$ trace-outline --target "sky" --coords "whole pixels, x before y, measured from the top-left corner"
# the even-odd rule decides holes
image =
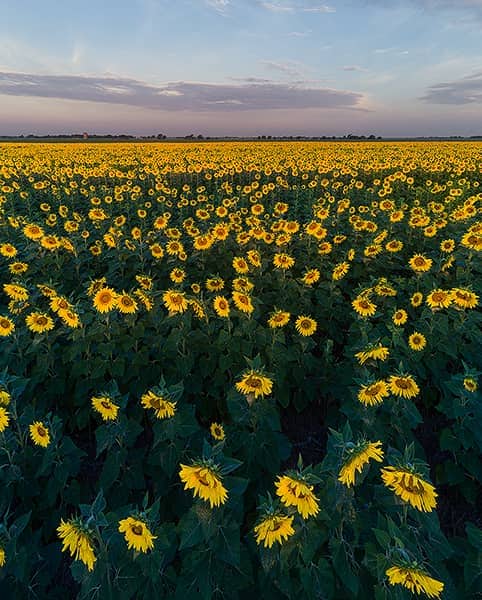
[[[41,0],[0,0],[0,135],[73,133],[77,132],[146,135],[162,133],[171,136],[334,135],[429,136],[482,135],[482,0],[241,0]]]

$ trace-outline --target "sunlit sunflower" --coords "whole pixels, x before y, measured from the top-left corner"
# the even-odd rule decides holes
[[[177,313],[182,313],[186,311],[188,307],[188,302],[183,292],[172,290],[167,290],[163,295],[163,300],[165,307],[170,311],[168,312],[173,314]]]
[[[436,506],[436,500],[437,494],[434,487],[422,478],[420,474],[416,473],[413,469],[405,468],[398,468],[391,466],[386,466],[381,471],[382,479],[385,485],[404,501],[410,503],[411,506],[423,512],[431,512]]]
[[[109,397],[104,395],[105,396],[93,397],[91,398],[91,402],[93,407],[101,416],[104,421],[115,420],[117,417],[119,406],[113,402]]]
[[[282,503],[287,507],[295,507],[304,520],[311,516],[318,514],[319,510],[318,500],[313,491],[313,486],[303,479],[295,474],[292,476],[288,475],[278,476],[278,481],[275,482],[276,492],[280,498]]]
[[[141,552],[146,553],[154,548],[154,541],[158,537],[153,535],[145,523],[139,519],[132,516],[119,521],[119,532],[124,533],[124,537],[128,545],[128,549],[134,549]]]
[[[363,317],[373,316],[376,312],[377,306],[366,297],[362,296],[358,296],[352,303],[352,305],[357,314]]]
[[[457,306],[461,308],[467,309],[472,309],[477,307],[479,298],[478,295],[471,291],[466,289],[456,288],[451,289],[451,296],[453,303]]]
[[[442,252],[448,253],[453,251],[455,247],[455,241],[452,239],[444,239],[446,240],[442,240],[440,244],[440,248]]]
[[[210,432],[213,438],[218,441],[221,441],[225,439],[225,434],[223,426],[219,423],[213,422],[210,426]]]
[[[399,309],[397,310],[396,310],[392,317],[392,319],[393,323],[397,326],[401,326],[407,322],[408,316],[407,312],[403,309]]]
[[[363,385],[358,392],[358,400],[367,406],[374,406],[379,404],[383,402],[384,398],[389,397],[389,392],[387,384],[384,380],[379,380],[369,384]]]
[[[440,289],[435,289],[426,296],[426,302],[431,309],[434,310],[445,308],[447,308],[451,305],[452,301],[452,295],[451,291],[444,290]]]
[[[388,386],[390,393],[396,396],[405,398],[409,399],[414,397],[418,395],[420,391],[419,387],[413,378],[409,375],[391,375],[388,380]]]
[[[420,351],[424,349],[426,345],[426,339],[424,335],[418,332],[415,332],[409,336],[409,338],[408,342],[411,349],[415,351]]]
[[[22,286],[15,284],[4,284],[3,289],[6,294],[10,298],[17,301],[25,301],[29,298],[29,294],[26,288]]]
[[[213,301],[213,306],[215,311],[218,316],[224,318],[228,318],[230,314],[230,310],[229,301],[223,296],[217,295]]]
[[[476,391],[478,388],[478,384],[476,380],[472,377],[465,377],[463,381],[463,385],[466,390],[472,393]]]
[[[195,462],[191,465],[180,464],[181,469],[179,473],[180,478],[184,485],[184,489],[192,489],[195,497],[199,496],[203,500],[209,503],[211,508],[219,506],[227,501],[228,497],[227,489],[223,485],[221,476],[219,466],[209,461],[200,460]]]
[[[444,587],[444,583],[433,578],[421,567],[407,565],[405,566],[393,565],[385,571],[387,577],[390,585],[401,585],[406,588],[412,593],[420,594],[423,593],[430,598],[439,599]]]
[[[267,377],[260,371],[253,369],[251,369],[243,373],[241,380],[236,383],[235,386],[238,391],[246,396],[254,396],[255,399],[259,397],[271,394],[273,385],[273,381]]]
[[[27,316],[25,321],[27,326],[32,332],[37,333],[43,333],[52,330],[54,327],[54,322],[52,318],[48,315],[44,313],[37,312],[33,312]]]
[[[412,306],[414,307],[418,307],[422,304],[423,300],[423,295],[421,292],[417,292],[413,294],[410,301]]]
[[[416,254],[409,260],[409,264],[413,271],[418,272],[425,272],[429,271],[433,263],[433,260],[425,257],[425,256],[420,254]]]
[[[304,337],[310,336],[314,334],[317,328],[317,322],[309,316],[301,315],[296,319],[295,326],[296,330]]]
[[[237,309],[245,313],[250,314],[254,311],[254,307],[251,300],[250,296],[244,293],[236,291],[233,291],[232,294],[233,301]]]
[[[138,308],[137,302],[133,299],[130,295],[123,291],[122,293],[118,294],[116,301],[116,307],[121,313],[126,314],[135,314]]]
[[[361,365],[363,365],[369,360],[379,360],[384,361],[388,358],[389,354],[389,349],[381,344],[378,344],[355,354],[355,356],[358,360]]]
[[[164,419],[173,417],[176,411],[176,402],[171,401],[169,398],[165,398],[161,395],[150,390],[141,396],[141,405],[146,409],[152,409],[158,419]]]
[[[332,278],[335,282],[336,281],[341,279],[348,273],[350,266],[349,262],[342,262],[340,263],[334,267],[332,274]]]
[[[338,480],[345,485],[349,487],[354,485],[356,472],[361,473],[365,465],[369,463],[370,459],[376,460],[378,462],[382,462],[384,455],[381,441],[374,442],[362,441],[346,449],[346,454],[344,458],[344,463],[338,475]]]
[[[117,294],[112,288],[106,287],[101,287],[96,293],[94,297],[94,307],[98,312],[102,313],[106,313],[113,310],[115,308],[117,301]]]
[[[302,281],[305,285],[310,286],[314,285],[320,278],[320,272],[318,269],[314,268],[314,269],[307,270],[303,276]]]
[[[40,421],[35,421],[34,423],[30,424],[29,428],[30,436],[35,445],[38,445],[45,448],[50,444],[50,436],[48,428]]]
[[[294,517],[285,515],[281,513],[275,513],[273,514],[267,514],[263,516],[254,529],[257,544],[269,548],[275,543],[284,544],[282,543],[295,533],[292,525],[293,523]]]
[[[0,406],[0,433],[1,433],[7,428],[9,424],[10,416],[6,409],[2,406]]]
[[[268,320],[268,326],[271,328],[280,328],[284,326],[289,322],[290,318],[290,313],[286,311],[279,310],[275,310],[270,316]]]
[[[15,329],[15,326],[12,320],[7,317],[1,316],[0,317],[0,337],[5,337],[9,336]]]

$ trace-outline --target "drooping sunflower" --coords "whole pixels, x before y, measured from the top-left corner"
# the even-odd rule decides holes
[[[80,319],[79,315],[72,310],[68,309],[66,310],[59,310],[58,315],[61,319],[64,324],[71,328],[77,328],[82,325]]]
[[[217,295],[213,301],[213,306],[215,311],[218,316],[224,318],[228,318],[230,314],[230,310],[229,301],[223,296]]]
[[[415,351],[420,351],[424,349],[426,345],[426,339],[424,335],[418,332],[415,332],[409,336],[408,342],[411,349]]]
[[[383,402],[384,398],[389,397],[389,392],[387,384],[384,380],[379,380],[369,384],[363,385],[358,392],[358,400],[367,406],[374,406]]]
[[[30,436],[35,445],[38,445],[45,448],[50,444],[50,436],[48,428],[40,421],[36,421],[29,425]]]
[[[158,537],[153,535],[145,523],[141,520],[132,516],[119,521],[119,532],[124,533],[124,537],[128,545],[129,550],[133,548],[137,551],[145,553],[154,548],[154,541]]]
[[[37,312],[33,312],[27,316],[25,321],[27,326],[32,332],[37,333],[43,333],[52,330],[54,327],[54,322],[52,318],[48,315],[44,313]]]
[[[188,308],[188,302],[183,292],[174,290],[167,290],[163,295],[163,301],[170,314],[181,313],[185,312]]]
[[[255,527],[254,532],[256,536],[256,541],[258,545],[262,544],[266,547],[271,548],[275,542],[281,544],[296,532],[295,531],[292,525],[294,517],[282,514],[283,513],[275,513],[273,514],[265,514]]]
[[[16,284],[4,284],[3,287],[4,292],[6,293],[8,297],[14,300],[20,301],[24,301],[28,300],[29,296],[28,290],[23,286]]]
[[[173,417],[176,410],[176,403],[151,390],[150,390],[141,396],[141,403],[144,408],[154,410],[155,414],[158,419],[164,419]]]
[[[60,525],[57,529],[58,535],[62,542],[62,552],[68,551],[73,559],[82,561],[87,567],[89,571],[93,570],[96,560],[92,539],[92,532],[77,519],[72,519],[66,522],[62,520]]]
[[[268,320],[268,326],[271,328],[280,328],[284,326],[289,322],[290,318],[290,313],[286,311],[279,310],[275,310],[270,316]]]
[[[399,467],[388,466],[383,468],[381,472],[383,483],[403,500],[415,508],[423,512],[431,512],[436,506],[436,500],[437,494],[434,487],[429,483],[423,479],[421,475],[417,473],[412,469]]]
[[[317,322],[309,316],[301,315],[296,319],[295,326],[296,330],[304,337],[310,336],[314,334],[317,328]]]
[[[332,280],[337,281],[341,279],[348,273],[350,266],[349,262],[341,262],[334,267],[332,274]]]
[[[180,464],[181,469],[179,473],[180,478],[184,485],[184,489],[189,489],[193,490],[194,496],[198,496],[205,501],[209,503],[211,508],[223,504],[227,501],[228,495],[227,491],[222,482],[222,478],[220,474],[219,466],[209,461],[200,460],[190,465]]]
[[[389,349],[381,344],[377,344],[362,351],[355,354],[355,356],[358,360],[361,365],[363,365],[369,360],[379,360],[384,361],[388,358],[389,354]]]
[[[261,371],[251,369],[243,373],[241,380],[237,382],[235,386],[238,391],[246,396],[254,395],[255,400],[257,397],[271,394],[273,385],[273,381],[264,375]]]
[[[101,416],[104,421],[115,420],[117,417],[119,406],[113,402],[109,396],[104,395],[97,397],[92,397],[91,400],[92,406]]]
[[[276,253],[273,258],[273,263],[275,267],[281,269],[286,270],[292,267],[295,263],[295,259],[289,255],[285,253]]]
[[[361,473],[365,465],[369,463],[370,459],[376,460],[378,462],[382,462],[384,455],[381,441],[373,442],[361,441],[347,450],[346,458],[342,467],[339,472],[338,479],[340,482],[349,487],[354,485],[356,472]]]
[[[11,400],[11,396],[9,392],[5,389],[0,389],[0,406],[7,406],[9,405]]]
[[[429,598],[439,599],[444,587],[444,583],[433,578],[423,569],[417,566],[404,566],[394,565],[387,569],[385,573],[388,579],[390,585],[401,585],[406,588],[411,592],[419,595],[422,593],[426,594]]]
[[[115,308],[117,301],[117,294],[112,288],[108,287],[101,287],[96,293],[93,300],[94,304],[94,308],[100,313],[106,313],[113,310]]]
[[[294,506],[301,516],[306,519],[310,516],[316,515],[319,511],[318,499],[313,492],[313,486],[302,478],[293,474],[293,476],[288,475],[278,476],[278,480],[275,484],[277,494],[280,498],[282,503],[287,507]]]
[[[5,337],[9,336],[15,329],[15,326],[12,320],[7,317],[1,316],[0,317],[0,337]]]

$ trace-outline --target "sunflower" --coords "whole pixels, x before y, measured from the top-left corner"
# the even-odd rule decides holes
[[[362,296],[358,296],[352,303],[352,305],[357,314],[364,318],[369,316],[373,316],[376,312],[377,306],[366,297]]]
[[[282,503],[287,507],[294,506],[304,519],[316,515],[319,511],[318,499],[313,492],[313,486],[303,479],[296,476],[282,475],[284,476],[278,476],[278,480],[275,484],[277,494],[280,498]]]
[[[389,396],[389,392],[387,384],[384,380],[379,380],[369,384],[363,385],[358,392],[358,400],[366,406],[374,406],[383,402],[383,399]]]
[[[412,398],[418,395],[420,391],[419,387],[413,378],[409,375],[391,375],[388,380],[388,387],[391,393],[396,396],[406,398]]]
[[[77,519],[73,519],[64,523],[62,519],[60,525],[57,529],[58,535],[62,542],[62,552],[69,550],[71,557],[81,561],[86,565],[89,571],[93,570],[96,560],[92,540],[92,532],[88,529]]]
[[[51,298],[49,303],[51,310],[57,314],[64,310],[71,310],[72,306],[67,299],[61,296],[55,294],[49,298]]]
[[[286,270],[292,267],[295,263],[295,259],[289,255],[285,253],[276,253],[273,258],[273,263],[275,267],[281,269]]]
[[[14,274],[20,274],[25,273],[28,269],[28,264],[23,262],[14,262],[9,265],[9,271]]]
[[[92,406],[95,411],[99,413],[104,421],[115,420],[117,417],[119,406],[112,402],[112,400],[108,396],[104,395],[105,396],[93,397],[91,399]]]
[[[466,390],[472,393],[476,391],[478,387],[478,384],[476,380],[472,377],[465,377],[463,381],[463,385]]]
[[[167,290],[163,295],[163,301],[170,314],[181,313],[185,312],[188,307],[188,302],[183,292],[172,290]]]
[[[254,398],[271,394],[273,385],[273,381],[264,375],[261,371],[250,369],[243,374],[241,380],[236,383],[235,386],[238,391],[248,397],[254,394]]]
[[[422,304],[423,300],[423,294],[420,292],[415,292],[412,296],[410,300],[412,306],[414,307],[418,307]]]
[[[44,236],[44,232],[42,228],[34,224],[28,224],[23,228],[23,232],[26,237],[30,239],[35,240],[39,239]]]
[[[453,303],[457,306],[461,308],[465,308],[472,309],[477,307],[479,298],[478,295],[471,291],[466,289],[456,288],[451,289],[451,296]]]
[[[133,548],[137,551],[140,551],[146,553],[154,548],[153,540],[157,539],[157,536],[154,536],[144,522],[131,516],[119,521],[119,526],[118,528],[119,532],[123,533],[129,550]]]
[[[186,276],[186,273],[183,269],[179,268],[175,268],[170,272],[169,276],[172,282],[178,284],[183,282]]]
[[[229,301],[223,296],[217,295],[213,301],[213,306],[216,313],[219,317],[225,318],[229,318],[230,312]]]
[[[128,294],[124,291],[117,296],[116,306],[119,311],[124,314],[135,314],[138,308],[136,301]]]
[[[211,292],[216,292],[221,291],[224,287],[224,282],[222,278],[218,277],[213,277],[215,278],[208,278],[206,281],[205,286],[206,284],[206,289]]]
[[[408,342],[411,349],[415,351],[419,351],[424,349],[426,345],[426,339],[424,335],[418,332],[415,332],[409,336],[409,338]]]
[[[68,308],[67,310],[59,310],[58,315],[61,319],[64,324],[72,328],[77,328],[81,326],[81,322],[78,314]]]
[[[465,247],[473,250],[478,251],[482,250],[482,234],[470,231],[464,234],[461,240],[461,244]]]
[[[237,291],[233,291],[232,296],[234,303],[237,309],[245,313],[250,314],[254,311],[254,307],[251,300],[250,296],[246,294]]]
[[[7,317],[1,316],[0,317],[0,337],[6,337],[10,335],[14,330],[15,326],[12,320]]]
[[[396,310],[392,317],[392,319],[393,323],[397,326],[401,326],[407,322],[408,316],[407,312],[403,309],[399,309],[397,310]]]
[[[50,444],[50,437],[48,428],[40,421],[36,421],[29,426],[30,436],[35,445],[41,446],[45,448]]]
[[[164,256],[164,251],[162,247],[159,243],[154,243],[149,247],[153,258],[160,259]],[[172,243],[177,244],[177,242],[169,242]]]
[[[0,546],[0,567],[2,567],[5,565],[6,561],[6,554],[4,548]]]
[[[25,301],[29,298],[29,294],[26,288],[22,286],[15,284],[4,284],[3,287],[4,292],[6,293],[8,297],[14,300],[21,301]]]
[[[114,309],[116,305],[117,301],[117,294],[112,288],[108,287],[101,287],[96,293],[94,297],[94,307],[98,312],[102,313],[106,313]]]
[[[455,241],[452,239],[446,239],[441,241],[440,246],[440,250],[445,253],[448,253],[453,251],[455,247]]]
[[[223,426],[215,422],[213,422],[210,427],[210,432],[213,438],[218,441],[221,441],[225,439],[225,434]]]
[[[249,265],[247,261],[242,257],[234,257],[232,261],[232,265],[237,274],[245,274],[249,273]]]
[[[176,409],[176,403],[169,400],[151,390],[150,390],[141,396],[141,405],[146,409],[153,409],[157,418],[162,419],[170,418],[174,416]]]
[[[439,289],[435,289],[426,296],[426,302],[431,309],[434,310],[443,308],[447,308],[451,305],[453,296],[451,292],[446,290]]]
[[[384,361],[388,358],[389,354],[389,349],[381,344],[379,344],[357,353],[356,352],[355,356],[358,360],[361,366],[362,365],[369,360],[379,360]]]
[[[5,244],[0,245],[0,254],[7,258],[11,258],[17,255],[17,250],[12,244],[8,243],[3,243]]]
[[[279,513],[273,514],[266,514],[253,529],[256,536],[256,541],[259,546],[262,542],[265,547],[271,548],[275,542],[281,544],[294,534],[295,532],[292,525],[294,517]]]
[[[3,406],[0,406],[0,433],[1,433],[8,427],[10,418],[9,414]]]
[[[400,251],[403,247],[403,242],[399,240],[394,239],[386,243],[385,247],[388,252],[395,253]]]
[[[409,502],[411,506],[423,512],[431,512],[436,506],[436,500],[437,494],[434,487],[422,478],[420,474],[416,473],[413,469],[405,468],[396,468],[392,466],[388,466],[383,468],[381,472],[384,484],[405,502]]]
[[[348,272],[351,265],[347,262],[342,262],[335,266],[333,270],[332,275],[332,279],[335,281],[342,279]]]
[[[280,328],[284,326],[289,322],[290,318],[290,313],[285,311],[279,310],[275,310],[270,316],[268,320],[268,326],[271,328]]]
[[[9,405],[11,400],[11,396],[9,392],[8,391],[4,389],[0,389],[0,406],[7,406]]]
[[[385,571],[387,577],[390,585],[401,585],[413,593],[419,594],[424,593],[430,598],[434,598],[438,599],[444,588],[444,583],[433,578],[424,570],[418,567],[410,566],[403,566],[393,565]]]
[[[338,476],[338,480],[345,485],[349,487],[354,485],[356,472],[361,473],[365,465],[369,463],[370,459],[374,459],[378,462],[382,462],[384,455],[381,445],[381,441],[373,442],[363,441],[351,447],[348,451],[346,458]]]
[[[432,259],[427,258],[423,255],[419,254],[415,254],[409,261],[409,264],[413,271],[418,272],[425,272],[429,271],[433,263]]]
[[[221,476],[219,472],[219,466],[214,464],[209,461],[199,461],[189,465],[180,464],[181,469],[179,473],[180,478],[184,485],[184,489],[193,489],[194,497],[198,496],[205,501],[209,503],[211,508],[223,504],[227,501],[228,495],[226,488],[223,485]]]
[[[26,317],[26,324],[29,329],[35,333],[43,333],[52,330],[54,327],[54,323],[52,318],[48,315],[44,313],[37,312],[33,312]]]
[[[295,325],[296,329],[301,335],[305,337],[310,336],[314,334],[317,328],[317,322],[309,316],[300,315],[296,320]]]
[[[314,268],[307,271],[305,273],[302,279],[302,281],[305,285],[310,286],[316,283],[320,278],[320,272],[318,269]]]

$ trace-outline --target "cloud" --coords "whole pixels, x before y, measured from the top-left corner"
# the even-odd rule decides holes
[[[364,68],[358,65],[348,65],[342,67],[342,70],[348,72],[367,72],[367,69]]]
[[[295,1],[289,4],[275,1],[260,1],[260,6],[267,10],[274,12],[285,13],[303,12],[308,13],[332,13],[336,12],[336,8],[326,5],[314,4],[316,5],[308,4],[302,4]]]
[[[222,14],[225,14],[227,8],[230,4],[230,0],[206,0],[206,4],[211,8]]]
[[[424,10],[433,11],[445,11],[467,13],[482,19],[482,0],[404,0],[405,5],[410,5]],[[399,9],[401,4],[401,0],[364,0],[371,4],[385,7],[386,8],[394,8]],[[360,0],[351,0],[357,5]]]
[[[452,82],[435,84],[429,87],[426,93],[421,99],[426,102],[434,104],[464,105],[471,104],[482,104],[482,70]]]
[[[266,81],[253,78],[243,83],[216,84],[199,82],[171,82],[160,85],[154,85],[133,79],[110,77],[60,75],[45,75],[5,72],[0,72],[0,95],[61,99],[126,105],[143,108],[170,111],[191,111],[198,112],[320,108],[365,110],[362,105],[364,97],[361,93],[288,83]],[[305,84],[304,79],[298,83]]]
[[[276,71],[285,75],[292,77],[300,78],[303,74],[306,69],[306,66],[296,61],[288,61],[282,62],[267,60],[261,60],[260,63],[269,70]]]

